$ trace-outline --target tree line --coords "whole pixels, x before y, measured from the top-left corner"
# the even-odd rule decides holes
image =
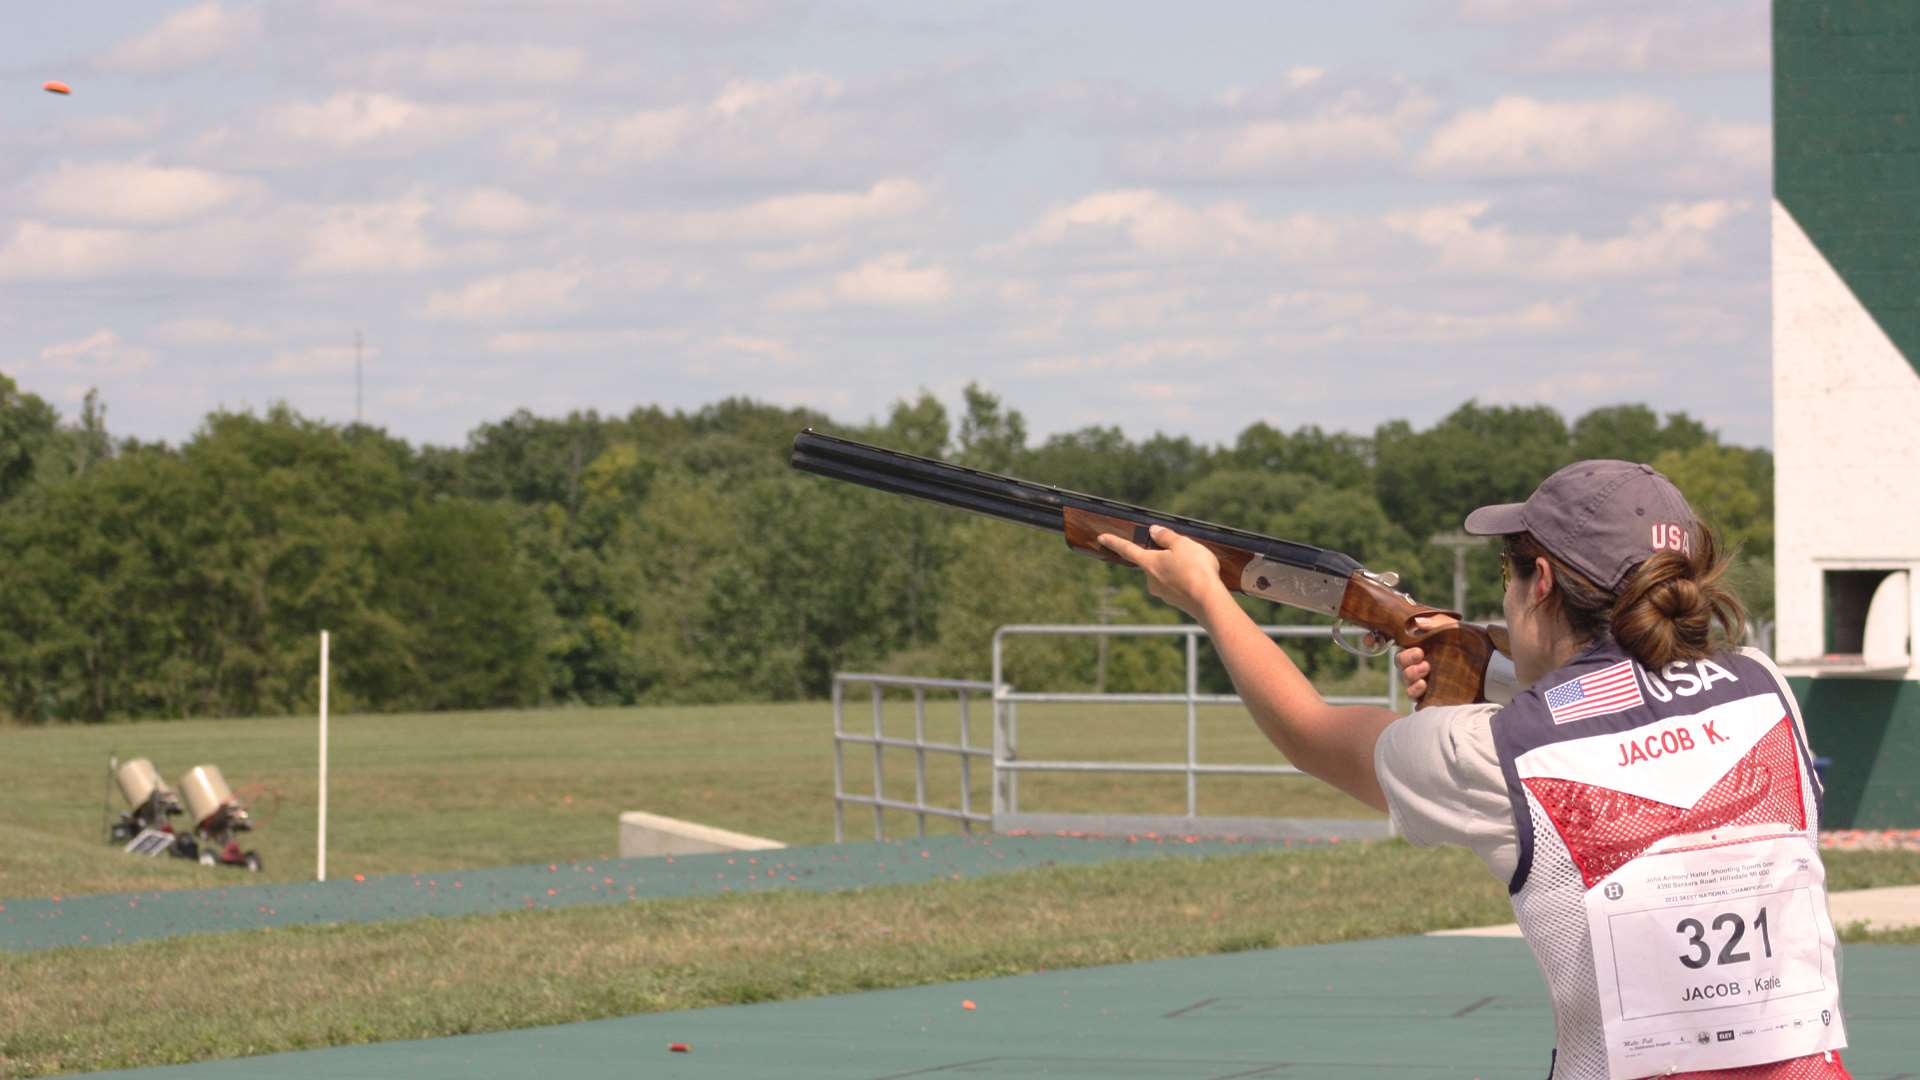
[[[113,437],[94,396],[70,419],[0,374],[0,717],[21,723],[290,713],[315,705],[317,631],[332,630],[335,707],[376,711],[819,698],[840,669],[985,678],[993,628],[1012,622],[1173,623],[1178,615],[1148,598],[1133,572],[1066,553],[1060,538],[793,472],[785,461],[793,433],[807,427],[1345,551],[1374,568],[1397,570],[1414,594],[1445,607],[1452,598],[1453,554],[1428,542],[1477,504],[1520,500],[1555,467],[1586,456],[1652,461],[1740,548],[1746,597],[1761,616],[1771,610],[1771,454],[1726,444],[1688,415],[1623,404],[1567,420],[1547,406],[1486,406],[1470,400],[1425,430],[1396,419],[1365,435],[1251,425],[1225,446],[1096,426],[1034,441],[1021,414],[981,387],[968,387],[958,416],[929,394],[896,403],[884,419],[849,425],[813,411],[732,398],[688,413],[644,406],[622,415],[513,416],[477,427],[463,447],[414,446],[375,427],[326,423],[286,409],[214,413],[180,446]],[[1035,639],[1011,653],[1009,678],[1039,688],[1173,689],[1180,685],[1181,652],[1166,640]],[[1498,612],[1498,569],[1490,547],[1470,560],[1470,612]],[[1315,674],[1342,675],[1353,661],[1329,650],[1300,652]],[[1259,619],[1301,622],[1300,614],[1246,601]],[[1209,666],[1203,680],[1223,689],[1225,674]]]

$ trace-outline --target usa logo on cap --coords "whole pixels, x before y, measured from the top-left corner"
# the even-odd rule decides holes
[[[1691,555],[1691,531],[1682,524],[1666,522],[1651,525],[1651,546],[1654,551],[1671,550],[1687,555]]]

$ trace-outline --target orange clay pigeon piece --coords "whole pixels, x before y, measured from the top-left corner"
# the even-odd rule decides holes
[[[71,91],[70,87],[65,83],[58,81],[48,81],[43,84],[43,90],[47,92],[63,95],[69,95]]]

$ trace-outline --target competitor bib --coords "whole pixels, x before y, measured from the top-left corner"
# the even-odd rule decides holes
[[[1624,1076],[1734,1068],[1803,1056],[1845,1045],[1822,866],[1805,836],[1789,834],[1644,855],[1631,861],[1589,893],[1586,901],[1611,1072]]]

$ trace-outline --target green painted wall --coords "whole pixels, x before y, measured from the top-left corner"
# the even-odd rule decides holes
[[[1775,194],[1906,358],[1920,371],[1920,3],[1913,0],[1773,0]]]
[[[1826,786],[1822,826],[1829,828],[1920,828],[1920,683],[1901,680],[1796,677],[1787,680],[1801,707],[1814,755],[1832,760],[1822,771]]]

